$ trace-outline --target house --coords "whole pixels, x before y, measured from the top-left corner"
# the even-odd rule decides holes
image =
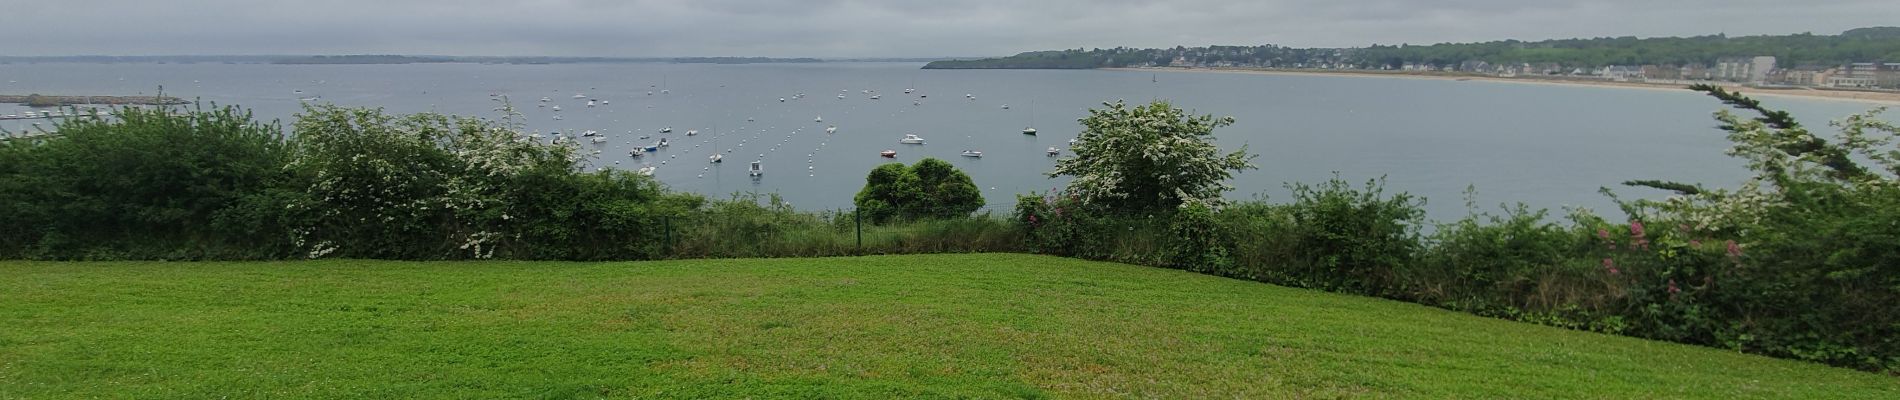
[[[1775,68],[1776,58],[1772,56],[1758,56],[1754,57],[1727,57],[1718,59],[1714,73],[1714,79],[1738,82],[1759,83],[1766,82],[1769,73]]]
[[[1601,69],[1596,73],[1600,76],[1611,81],[1627,82],[1634,81],[1642,81],[1646,80],[1643,70],[1640,68],[1624,66],[1609,66]]]

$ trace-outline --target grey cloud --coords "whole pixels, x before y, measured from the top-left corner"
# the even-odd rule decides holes
[[[220,0],[174,1],[134,0],[48,1],[0,0],[0,55],[405,53],[410,54],[501,55],[687,56],[712,55],[854,57],[1003,55],[1028,50],[1083,47],[1277,44],[1302,47],[1607,36],[1671,36],[1713,34],[1833,33],[1849,28],[1888,24],[1900,13],[1900,2],[1864,0],[1785,1],[1749,0],[1607,1],[1465,0],[1415,1],[1403,0],[1328,1],[1324,0],[1041,0],[824,0],[802,1],[730,0],[676,1],[648,0],[324,0],[320,1]]]

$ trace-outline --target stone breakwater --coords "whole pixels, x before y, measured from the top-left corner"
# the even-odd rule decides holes
[[[188,104],[188,101],[176,97],[142,96],[81,96],[59,95],[0,95],[0,103],[13,103],[31,106],[100,105],[167,105]]]

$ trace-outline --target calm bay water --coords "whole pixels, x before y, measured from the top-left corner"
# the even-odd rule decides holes
[[[1261,168],[1238,174],[1231,197],[1287,200],[1283,182],[1317,183],[1335,175],[1357,181],[1386,176],[1389,191],[1406,191],[1429,198],[1428,212],[1433,219],[1448,220],[1465,215],[1464,190],[1475,185],[1482,207],[1521,202],[1537,207],[1583,206],[1613,215],[1612,204],[1596,190],[1627,180],[1653,178],[1731,187],[1747,176],[1739,161],[1722,155],[1727,143],[1708,115],[1722,105],[1693,92],[1386,78],[1134,72],[1130,71],[924,70],[908,63],[703,65],[647,64],[507,65],[437,64],[402,65],[0,64],[0,94],[125,95],[154,93],[162,85],[167,95],[249,107],[262,119],[291,119],[305,96],[347,106],[375,106],[399,113],[428,111],[496,117],[494,94],[504,95],[525,115],[528,128],[542,132],[598,130],[611,141],[582,147],[601,151],[590,167],[632,169],[652,164],[658,178],[672,188],[718,196],[738,192],[776,192],[802,209],[847,208],[870,168],[889,161],[876,153],[891,148],[903,163],[936,156],[969,171],[994,209],[1007,209],[1015,194],[1059,188],[1064,181],[1044,176],[1055,161],[1043,152],[1050,146],[1066,149],[1087,109],[1118,98],[1138,103],[1160,98],[1197,112],[1236,117],[1239,122],[1216,132],[1223,147],[1249,146]],[[1824,122],[1873,107],[1863,103],[1764,97],[1768,105],[1790,110],[1820,132]],[[635,160],[627,152],[664,136],[672,147]],[[1661,192],[1618,187],[1626,197],[1660,197]],[[745,164],[762,160],[764,178],[748,179]],[[925,137],[927,145],[898,144],[906,132]],[[589,109],[575,93],[610,103]],[[0,121],[0,127],[19,132],[26,121]],[[707,155],[724,152],[727,162],[710,165]],[[981,159],[958,156],[965,149],[983,151]],[[536,106],[544,96],[563,111]],[[1027,125],[1039,129],[1039,136],[1019,133]],[[0,115],[24,110],[7,104]]]

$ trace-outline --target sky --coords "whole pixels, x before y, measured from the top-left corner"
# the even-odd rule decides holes
[[[888,57],[995,56],[1047,49],[1273,44],[1297,47],[1357,47],[1366,45],[1615,36],[1759,35],[1800,33],[1835,34],[1849,28],[1900,24],[1900,0],[1189,0],[1167,1],[1121,0],[709,0],[687,1],[631,0],[0,0],[0,56],[99,55],[403,54],[454,55],[670,57],[683,56]]]

